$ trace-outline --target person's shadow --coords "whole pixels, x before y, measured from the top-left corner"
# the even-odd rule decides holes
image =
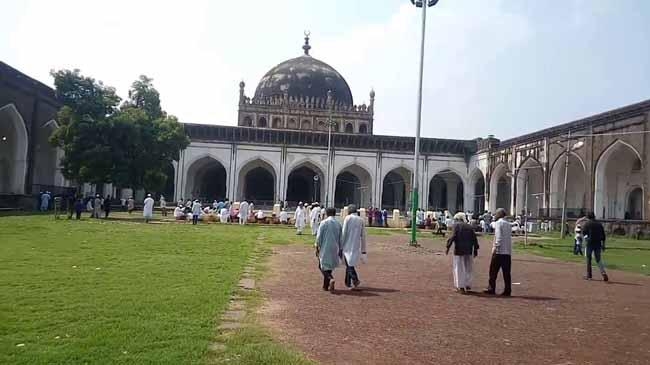
[[[559,298],[542,296],[522,295],[513,295],[508,297],[506,296],[486,294],[486,293],[470,291],[466,294],[468,295],[485,298],[498,299],[520,299],[532,301],[551,301],[560,300]]]
[[[336,295],[343,295],[361,297],[372,297],[379,296],[378,292],[379,293],[394,293],[400,291],[396,289],[385,288],[365,287],[360,287],[356,290],[344,289],[337,289],[335,292]]]

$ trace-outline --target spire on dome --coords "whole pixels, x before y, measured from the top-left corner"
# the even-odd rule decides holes
[[[304,50],[304,54],[308,56],[309,56],[309,51],[311,48],[310,44],[309,46],[310,32],[308,31],[304,31],[305,39],[304,37],[305,42],[302,48]]]

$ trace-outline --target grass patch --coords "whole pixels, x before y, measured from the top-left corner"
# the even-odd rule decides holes
[[[607,268],[628,271],[646,275],[650,275],[650,242],[645,240],[635,240],[627,238],[615,237],[610,236],[607,240],[607,250],[602,254]],[[520,244],[516,246],[516,251],[528,253],[560,259],[566,261],[582,263],[586,262],[584,256],[579,256],[573,255],[573,238],[561,239],[551,236],[544,236],[536,239],[529,239],[529,242],[536,244],[525,247]]]
[[[258,241],[260,228],[216,225],[162,224],[142,224],[129,222],[92,220],[72,221],[65,220],[55,221],[50,216],[0,217],[0,340],[0,363],[13,364],[77,363],[170,364],[205,363],[208,345],[213,340],[215,321],[225,308],[247,260]],[[274,243],[282,243],[282,233],[264,230]]]

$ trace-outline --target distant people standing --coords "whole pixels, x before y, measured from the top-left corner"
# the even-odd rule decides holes
[[[283,208],[279,216],[279,220],[281,224],[287,224],[288,222],[288,212],[287,214],[286,208]]]
[[[229,210],[224,206],[223,205],[219,213],[220,222],[223,223],[227,223],[228,221],[229,214]]]
[[[47,191],[41,195],[40,200],[40,211],[45,212],[48,210],[49,206],[49,202],[51,198],[51,196],[49,192]]]
[[[127,200],[123,197],[121,199],[120,197],[120,202],[122,211],[126,211],[127,209],[127,205],[126,205]]]
[[[99,194],[96,194],[96,195],[93,202],[93,218],[99,219],[100,217],[101,212],[102,200]]]
[[[306,215],[305,210],[303,207],[302,202],[299,202],[299,203],[294,214],[295,226],[297,230],[296,234],[301,235],[303,230],[305,226]]]
[[[335,289],[335,281],[333,277],[333,272],[338,265],[341,255],[341,241],[342,229],[341,225],[335,218],[336,212],[335,208],[330,207],[326,209],[327,218],[320,223],[317,234],[316,243],[316,255],[319,260],[319,268],[323,276],[323,290],[328,290],[333,293]]]
[[[74,193],[69,193],[67,196],[68,219],[72,219],[73,215],[75,212],[76,197]],[[83,206],[82,209],[83,211]]]
[[[355,289],[359,288],[360,282],[355,267],[361,261],[365,261],[366,255],[366,230],[364,220],[357,214],[357,207],[352,203],[348,208],[349,215],[345,218],[342,229],[342,234],[341,243],[344,260],[346,267],[345,284],[348,288]]]
[[[320,209],[319,205],[316,203],[311,206],[313,207],[312,208],[310,214],[310,226],[312,231],[312,235],[316,236],[317,235],[321,217],[320,213]]]
[[[388,227],[388,212],[386,208],[383,208],[382,211],[382,217],[383,225],[384,227]]]
[[[76,216],[76,220],[80,220],[82,212],[83,212],[85,206],[82,199],[80,198],[76,200],[74,207],[75,212]]]
[[[104,206],[105,219],[106,218],[108,218],[112,208],[111,206],[112,204],[112,199],[110,195],[108,195],[104,200],[103,206]]]
[[[127,203],[127,210],[130,215],[132,212],[135,208],[135,201],[132,196],[128,198]]]
[[[200,202],[198,201],[200,200],[196,200],[193,202],[192,209],[192,224],[195,225],[197,224],[200,216],[202,207]]]
[[[151,194],[148,194],[146,199],[144,201],[143,214],[144,220],[145,218],[145,223],[148,223],[152,218],[153,220],[153,212],[154,204],[155,204],[154,200],[151,196]]]
[[[490,212],[486,211],[485,212],[483,216],[483,232],[486,233],[490,233],[491,231],[492,216]]]
[[[588,218],[586,216],[577,220],[574,231],[575,232],[574,243],[574,255],[583,255],[583,251],[582,249],[584,238],[582,228],[588,222]]]
[[[496,212],[495,217],[496,221],[494,227],[494,242],[492,250],[492,255],[489,272],[489,286],[483,293],[495,295],[496,287],[496,280],[500,269],[503,273],[504,285],[504,290],[502,296],[511,296],[511,263],[512,243],[511,238],[512,228],[510,223],[505,219],[506,213],[505,209],[499,208]]]
[[[247,201],[243,200],[240,204],[239,211],[239,224],[244,226],[247,222],[249,214],[249,204]]]
[[[162,216],[166,217],[167,215],[167,205],[165,197],[162,195],[161,194],[159,201],[160,208],[161,210]]]
[[[583,225],[582,232],[587,243],[586,246],[586,252],[587,274],[585,277],[586,280],[592,280],[592,270],[591,263],[593,255],[599,268],[604,281],[610,281],[606,272],[604,264],[601,259],[601,252],[605,251],[605,246],[606,236],[602,224],[595,219],[595,215],[591,212],[587,214],[588,221]]]
[[[446,250],[446,254],[448,254],[451,246],[454,245],[453,268],[454,286],[458,292],[465,294],[471,290],[471,285],[473,270],[473,258],[478,255],[479,244],[473,228],[465,220],[465,215],[462,213],[457,213],[454,217],[455,222],[452,235],[447,241]]]
[[[373,222],[374,213],[374,209],[371,207],[369,207],[366,212],[368,221],[368,226],[371,227]]]

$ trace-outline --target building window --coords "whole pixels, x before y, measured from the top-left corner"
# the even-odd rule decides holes
[[[276,117],[277,118],[273,118],[272,127],[275,128],[282,128],[282,123],[281,119]]]
[[[324,121],[319,121],[318,124],[318,129],[322,131],[326,131],[328,129]]]
[[[292,129],[297,129],[297,123],[295,119],[289,119],[287,126],[287,128]]]
[[[354,129],[352,123],[347,123],[345,127],[345,133],[353,133],[354,131]]]
[[[308,120],[303,120],[301,123],[301,129],[306,130],[312,129],[311,128],[311,122]]]
[[[257,126],[262,128],[266,128],[267,126],[267,122],[266,118],[262,117],[261,116],[258,120],[258,122]]]
[[[246,116],[244,119],[244,126],[251,127],[252,125],[252,118],[250,116]]]
[[[367,134],[368,133],[367,129],[367,125],[365,124],[361,124],[359,127],[359,133],[363,134]]]

